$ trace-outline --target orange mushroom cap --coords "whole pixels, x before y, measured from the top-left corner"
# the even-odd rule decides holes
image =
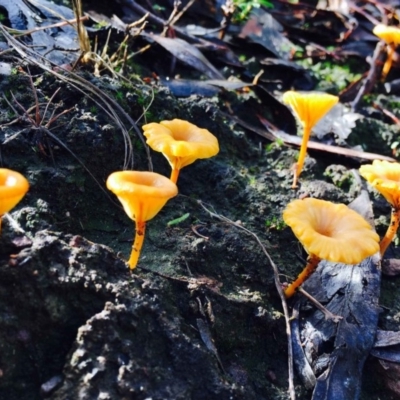
[[[302,92],[288,91],[283,94],[282,99],[284,103],[290,105],[303,126],[311,129],[332,107],[338,103],[339,99],[337,96],[332,95],[322,92]]]
[[[383,40],[387,43],[400,44],[400,29],[396,27],[392,26],[388,26],[383,24],[379,24],[374,27],[373,32],[376,36]]]
[[[303,245],[307,252],[322,259],[334,262],[338,262],[348,264],[357,264],[367,257],[371,256],[379,251],[379,237],[365,219],[357,213],[343,204],[335,204],[327,201],[311,198],[307,198],[302,200],[295,200],[289,203],[283,213],[283,218],[286,224],[290,226],[296,236]]]
[[[119,171],[111,174],[108,178],[106,184],[108,189],[116,195],[122,204],[125,211],[129,218],[137,222],[144,222],[153,218],[163,207],[167,201],[178,194],[177,186],[167,178],[162,175],[153,172],[139,171]]]
[[[0,216],[1,216],[8,212],[16,206],[21,200],[27,192],[29,188],[29,183],[25,177],[19,173],[10,169],[0,168]]]
[[[400,164],[386,161],[376,160],[371,164],[361,166],[359,170],[361,175],[375,188],[378,190],[393,207],[398,210],[400,209]]]
[[[217,138],[206,129],[202,129],[186,121],[178,119],[174,119],[170,121],[162,121],[159,123],[150,123],[143,126],[144,134],[147,140],[147,144],[154,150],[162,153],[167,159],[173,169],[180,169],[192,163],[198,159],[208,158],[216,155],[219,151],[219,146]]]

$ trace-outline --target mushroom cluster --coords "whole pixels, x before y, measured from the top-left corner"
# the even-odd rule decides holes
[[[171,121],[162,121],[158,123],[150,123],[143,126],[144,134],[147,140],[147,144],[154,150],[163,153],[172,167],[172,171],[170,179],[156,173],[141,171],[118,171],[111,174],[106,181],[107,188],[117,196],[129,218],[135,221],[136,232],[131,254],[128,263],[131,270],[136,269],[144,239],[146,222],[156,216],[166,203],[170,199],[178,194],[178,190],[176,184],[181,168],[191,164],[198,159],[213,157],[219,152],[219,146],[217,138],[206,129],[202,129],[184,120],[176,119]]]
[[[117,196],[129,218],[135,221],[136,234],[128,264],[132,271],[137,265],[144,239],[146,222],[156,216],[169,199],[179,194],[176,184],[181,169],[198,159],[211,157],[217,154],[219,150],[218,139],[207,130],[200,128],[186,121],[175,119],[174,120],[145,124],[143,128],[147,143],[153,150],[160,152],[166,157],[172,169],[170,180],[158,173],[138,171],[121,171],[112,173],[107,180],[107,188]],[[379,238],[370,225],[358,214],[344,205],[311,198],[291,201],[283,213],[283,220],[289,225],[308,253],[307,265],[295,281],[290,284],[285,290],[286,297],[291,297],[297,289],[312,273],[322,259],[347,264],[356,264],[379,251]],[[308,139],[312,128],[338,101],[338,97],[323,93],[314,92],[302,94],[291,91],[284,93],[283,101],[292,106],[304,129],[304,135],[293,183],[294,188],[297,184],[297,179],[301,171],[306,153]],[[400,206],[400,193],[398,203]]]

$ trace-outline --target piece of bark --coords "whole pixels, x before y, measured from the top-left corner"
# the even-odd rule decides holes
[[[292,332],[292,339],[293,359],[296,369],[301,376],[305,387],[308,389],[312,389],[316,383],[316,378],[314,373],[306,356],[305,355],[300,335],[299,322],[299,309],[300,301],[297,301],[293,308],[293,314],[290,320],[290,324]]]
[[[391,276],[396,276],[400,274],[400,260],[396,259],[384,259],[382,262],[382,272],[384,275]]]
[[[331,320],[327,320],[319,310],[303,312],[304,316],[301,320],[302,326],[300,334],[305,357],[310,364],[317,378],[312,399],[317,400],[355,400],[359,398],[361,383],[362,371],[364,363],[374,344],[379,313],[380,276],[380,256],[377,254],[366,259],[356,266],[322,261],[315,272],[303,286],[305,290],[319,301],[332,313],[344,317],[339,323],[335,323]],[[363,190],[361,195],[354,203],[354,208],[368,220],[371,220],[372,211],[366,191]]]
[[[400,398],[400,365],[399,363],[380,360],[375,360],[377,361],[374,366],[374,370],[376,374],[377,378],[394,396],[389,399],[396,399]],[[388,399],[389,397],[384,396]]]
[[[378,348],[396,345],[400,345],[400,331],[387,331],[379,330],[378,328],[374,345],[374,348]]]
[[[328,365],[325,371],[318,376],[312,399],[338,399],[347,400],[359,398],[361,384],[362,370],[366,359],[374,343],[379,313],[380,272],[379,267],[379,255],[365,260],[357,266],[352,266],[323,262],[313,279],[305,288],[321,301],[321,297],[329,301],[325,306],[335,314],[343,316],[342,320],[336,325],[331,321],[326,321],[319,311],[313,315],[311,324],[322,334],[325,342],[319,347],[323,349],[333,340],[333,348],[329,355]],[[321,354],[325,356],[325,352]]]

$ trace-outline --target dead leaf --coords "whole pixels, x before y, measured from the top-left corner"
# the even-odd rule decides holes
[[[253,11],[252,16],[244,26],[241,31],[239,38],[246,39],[250,42],[259,44],[279,58],[289,59],[291,50],[295,48],[295,45],[282,34],[283,29],[282,25],[274,19],[272,15],[260,9]]]
[[[175,57],[184,63],[194,68],[203,73],[212,79],[224,79],[223,75],[218,71],[196,47],[182,39],[176,38],[168,38],[153,34],[149,36],[150,38],[163,47]]]

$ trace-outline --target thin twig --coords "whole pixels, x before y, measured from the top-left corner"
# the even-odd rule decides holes
[[[186,12],[196,1],[197,0],[190,0],[182,9],[182,10],[177,13],[169,22],[169,26],[171,26],[175,25],[178,21]]]
[[[203,202],[199,200],[198,204],[211,216],[229,224],[245,232],[253,237],[259,245],[269,262],[273,270],[275,285],[281,300],[282,306],[284,312],[288,342],[288,378],[290,399],[295,400],[294,379],[293,362],[292,341],[292,337],[290,323],[290,317],[285,295],[279,277],[279,272],[278,268],[267,251],[265,247],[257,235],[242,225],[212,211],[205,206]]]
[[[77,21],[76,17],[75,19],[67,20],[62,22],[56,23],[49,25],[45,25],[40,27],[36,27],[30,30],[27,30],[17,31],[21,33],[14,35],[14,37],[19,37],[29,35],[36,32],[43,30],[55,28],[62,27],[69,24],[71,25],[77,22]],[[89,16],[82,16],[79,21],[85,21],[89,20]],[[16,32],[15,31],[15,29],[4,27],[10,31]]]
[[[372,103],[373,107],[381,112],[386,116],[391,119],[393,123],[400,126],[400,119],[393,113],[387,109],[384,108],[379,105],[378,103],[374,102]]]
[[[178,14],[179,10],[180,1],[175,0],[173,9],[169,17],[164,26],[161,36],[165,36],[170,26],[171,22],[175,17]]]
[[[378,67],[379,59],[383,49],[384,45],[383,41],[379,41],[374,51],[373,56],[371,60],[371,64],[370,69],[367,76],[364,80],[362,85],[356,97],[351,104],[351,110],[354,112],[357,108],[358,104],[361,100],[364,95],[370,92],[376,81],[381,70],[381,68],[376,68]]]
[[[206,240],[209,240],[209,237],[205,236],[201,234],[197,231],[197,227],[199,227],[199,225],[192,225],[191,228],[192,231],[198,236]]]
[[[61,89],[61,87],[58,87],[51,97],[47,103],[45,107],[41,121],[42,122],[45,120],[48,109],[50,105],[51,104],[52,104],[54,99],[57,94]],[[53,122],[53,117],[57,106],[55,106],[55,107],[50,118],[49,117],[49,121]],[[50,123],[48,127],[52,124]]]
[[[301,287],[298,287],[297,290],[300,293],[305,297],[318,309],[325,315],[325,319],[327,320],[331,320],[335,323],[339,323],[342,318],[343,320],[343,316],[333,314],[316,299]]]
[[[125,6],[130,9],[136,13],[143,16],[147,13],[149,22],[150,22],[163,28],[166,24],[166,21],[160,18],[153,14],[133,0],[121,0],[120,2]],[[182,38],[190,43],[198,44],[208,48],[212,45],[214,47],[213,43],[186,33],[182,27],[174,26],[174,31],[178,37]]]

